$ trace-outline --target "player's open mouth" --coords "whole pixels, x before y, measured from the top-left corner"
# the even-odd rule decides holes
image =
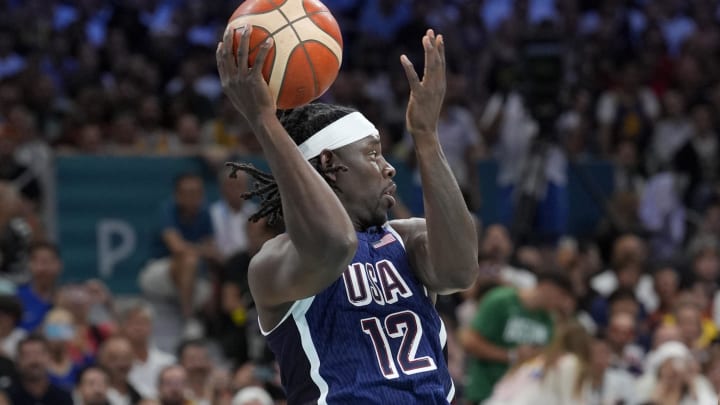
[[[383,193],[385,195],[393,196],[396,193],[397,187],[395,183],[393,183],[388,187],[387,187]]]
[[[395,183],[394,183],[387,187],[384,191],[382,195],[382,196],[389,201],[389,207],[391,207],[395,205],[396,201],[394,195],[396,191],[397,187]]]

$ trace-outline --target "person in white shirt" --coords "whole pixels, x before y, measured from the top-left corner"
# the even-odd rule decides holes
[[[648,150],[648,165],[653,169],[659,170],[670,165],[673,157],[676,153],[691,137],[693,129],[692,123],[687,114],[687,103],[685,97],[678,89],[672,88],[667,90],[662,98],[662,115],[657,122],[655,126]]]
[[[480,119],[480,129],[487,139],[496,137],[497,141],[491,147],[491,154],[498,162],[497,184],[501,189],[502,204],[498,207],[502,220],[508,223],[513,220],[513,208],[516,204],[514,198],[530,186],[527,174],[534,169],[530,168],[538,159],[531,159],[534,154],[534,147],[540,138],[540,126],[526,106],[526,101],[520,92],[512,91],[505,94],[499,92],[492,95],[486,104]],[[562,228],[563,217],[566,213],[560,209],[561,205],[552,200],[557,199],[555,190],[561,190],[567,187],[567,157],[560,145],[550,144],[544,152],[544,157],[538,170],[543,181],[531,188],[540,201],[551,201],[554,209],[553,215],[557,215],[558,222],[549,226]]]
[[[623,370],[632,373],[641,373],[645,354],[643,348],[635,343],[637,338],[638,328],[636,317],[632,313],[624,311],[616,311],[610,315],[606,335],[606,340],[611,350],[609,361],[612,368],[619,370]]]
[[[212,204],[209,209],[215,236],[215,242],[224,260],[248,249],[248,239],[246,228],[248,220],[253,213],[257,211],[257,206],[250,201],[246,201],[242,196],[247,190],[247,176],[241,172],[237,173],[237,178],[230,178],[223,171],[219,177],[220,190],[222,198]]]
[[[588,402],[584,405],[596,405],[629,404],[634,394],[635,384],[635,377],[627,371],[610,368],[611,363],[612,351],[606,340],[600,339],[594,339],[591,348],[591,355],[590,370],[591,380]]]
[[[157,377],[163,369],[176,363],[175,357],[156,348],[151,342],[153,314],[151,307],[145,302],[137,302],[130,305],[120,316],[121,330],[130,342],[132,347],[134,359],[133,364],[128,377],[130,382],[144,398],[157,398]]]
[[[616,271],[622,264],[631,262],[636,263],[643,269],[647,261],[647,248],[645,242],[637,236],[630,234],[620,236],[616,239],[613,245],[611,259],[614,269],[609,269],[593,277],[590,281],[591,288],[600,295],[604,297],[608,297],[621,286],[621,282]],[[655,310],[658,306],[658,298],[654,290],[654,284],[653,277],[648,274],[641,274],[632,287],[638,300],[643,306],[646,311],[651,312]],[[631,287],[626,284],[625,287]]]

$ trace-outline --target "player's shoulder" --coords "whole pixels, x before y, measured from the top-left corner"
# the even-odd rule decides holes
[[[398,219],[387,222],[389,226],[402,236],[404,240],[410,239],[418,234],[425,232],[427,228],[425,218],[414,217],[412,218],[402,219]]]
[[[250,264],[250,271],[254,267],[265,263],[269,261],[271,262],[280,258],[287,247],[292,241],[287,233],[282,233],[264,242],[260,249],[253,257]]]
[[[272,285],[272,280],[285,268],[287,255],[292,244],[290,237],[286,234],[280,234],[264,242],[258,252],[253,255],[248,266],[248,281],[250,289],[253,293],[263,291]]]
[[[423,218],[413,217],[413,218],[393,220],[388,222],[388,225],[401,237],[406,248],[410,251],[420,254],[425,254],[427,247],[427,233],[426,220]]]

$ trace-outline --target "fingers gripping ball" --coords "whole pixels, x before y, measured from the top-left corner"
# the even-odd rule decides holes
[[[245,26],[252,26],[249,46],[248,63],[252,66],[263,42],[271,35],[275,43],[267,55],[262,72],[280,109],[295,108],[309,103],[324,94],[336,79],[341,64],[343,45],[340,29],[335,19],[325,5],[317,0],[247,0],[238,7],[230,18],[227,29],[239,30],[234,33],[233,50],[237,54],[240,37],[239,29]]]

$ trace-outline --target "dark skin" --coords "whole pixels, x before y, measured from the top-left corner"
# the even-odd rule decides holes
[[[219,45],[216,56],[223,89],[235,107],[249,122],[259,142],[280,190],[286,232],[267,242],[253,259],[249,269],[249,285],[257,306],[261,324],[266,331],[275,327],[295,301],[320,293],[338,279],[354,257],[358,242],[356,232],[387,223],[387,211],[395,204],[394,169],[382,156],[379,139],[370,136],[334,151],[324,150],[319,157],[322,167],[344,165],[348,170],[329,174],[338,189],[337,194],[304,158],[275,115],[276,105],[259,69],[248,67],[248,52],[251,27],[240,27],[241,40],[237,56],[232,51],[233,31],[228,31]],[[395,220],[390,223],[403,238],[413,270],[426,287],[433,293],[446,294],[469,288],[477,276],[477,238],[473,222],[438,142],[437,126],[445,92],[444,40],[429,29],[422,41],[425,52],[425,72],[421,81],[405,54],[401,58],[411,89],[405,123],[415,142],[415,149],[423,185],[426,219]],[[262,66],[272,43],[270,38],[262,45],[256,61],[256,66]]]

